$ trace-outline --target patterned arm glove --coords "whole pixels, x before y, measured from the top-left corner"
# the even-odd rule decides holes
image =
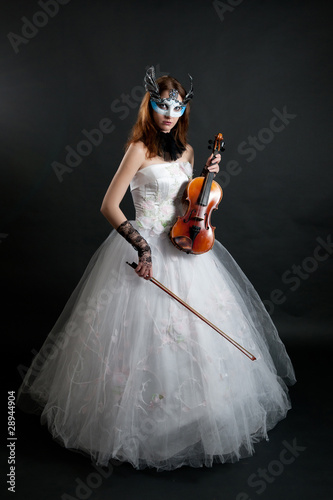
[[[133,226],[130,222],[126,220],[117,228],[118,233],[122,235],[138,252],[139,262],[145,265],[149,268],[153,267],[152,266],[151,249],[147,242]]]

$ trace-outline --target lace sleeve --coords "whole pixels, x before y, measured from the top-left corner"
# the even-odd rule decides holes
[[[118,233],[122,235],[135,249],[138,252],[139,262],[144,264],[150,268],[151,268],[152,264],[151,251],[150,247],[147,242],[140,234],[132,225],[127,219],[117,228]]]

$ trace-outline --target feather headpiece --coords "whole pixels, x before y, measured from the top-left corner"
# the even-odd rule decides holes
[[[161,102],[161,97],[159,91],[159,87],[156,81],[155,76],[155,71],[153,65],[147,69],[144,79],[145,86],[145,90],[149,92],[152,100],[156,102]],[[182,102],[183,105],[185,105],[192,99],[194,95],[193,88],[193,80],[190,74],[189,76],[190,80],[190,89]],[[178,93],[175,89],[170,89],[170,98],[178,98]],[[177,93],[177,97],[175,94]]]

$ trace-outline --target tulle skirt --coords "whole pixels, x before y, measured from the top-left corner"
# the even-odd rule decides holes
[[[110,459],[130,462],[135,468],[154,467],[160,470],[170,470],[186,464],[194,467],[211,466],[214,461],[231,462],[252,454],[254,442],[267,438],[267,431],[286,415],[290,405],[286,384],[295,382],[293,367],[273,324],[253,287],[224,247],[217,240],[211,252],[198,256],[185,254],[174,247],[166,234],[152,235],[140,229],[152,248],[153,276],[254,355],[256,360],[252,361],[204,322],[149,281],[139,278],[126,262],[137,262],[137,252],[114,230],[93,256],[83,276],[30,368],[20,388],[18,402],[22,409],[41,412],[41,421],[47,425],[54,438],[67,448],[87,453],[97,465],[107,465]]]

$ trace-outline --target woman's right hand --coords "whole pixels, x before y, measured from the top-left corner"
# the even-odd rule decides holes
[[[143,250],[144,251],[139,251],[139,262],[135,270],[135,271],[138,275],[139,276],[144,278],[144,279],[148,280],[153,277],[151,251],[149,245],[146,246],[149,247]]]

